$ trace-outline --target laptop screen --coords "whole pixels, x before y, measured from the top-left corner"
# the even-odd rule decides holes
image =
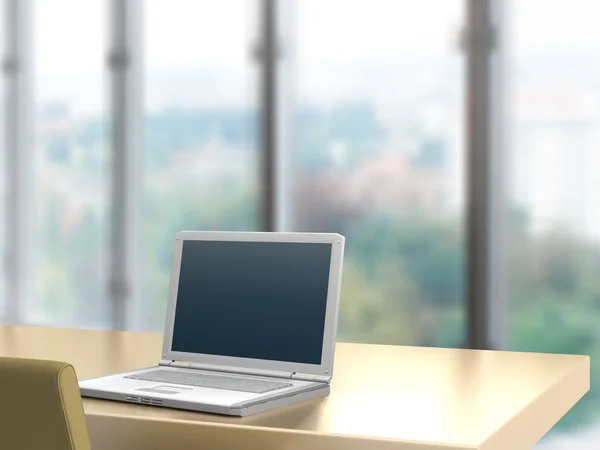
[[[321,365],[332,244],[327,243],[209,241],[186,240],[183,244],[172,343],[172,351]]]

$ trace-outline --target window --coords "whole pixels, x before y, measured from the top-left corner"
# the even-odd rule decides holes
[[[33,303],[25,308],[25,321],[32,323],[102,327],[110,326],[108,318],[107,275],[108,199],[110,156],[107,139],[107,118],[104,86],[105,76],[105,2],[101,0],[35,0],[33,4],[34,24],[33,47],[34,97],[33,156],[35,212],[35,287]]]
[[[252,58],[252,45],[256,42],[257,2],[248,0],[229,0],[216,2],[209,0],[147,0],[145,4],[146,22],[145,36],[146,58],[144,237],[144,313],[149,316],[142,322],[147,329],[163,330],[174,234],[181,229],[208,230],[254,230],[260,227],[258,118],[257,67]]]
[[[509,347],[516,350],[587,354],[592,357],[592,390],[556,427],[546,445],[549,449],[560,448],[581,449],[596,448],[600,442],[600,392],[596,387],[600,375],[594,362],[600,357],[600,308],[600,178],[597,171],[600,166],[600,32],[595,19],[600,11],[600,5],[592,0],[555,0],[543,2],[544,13],[540,15],[540,2],[529,1],[511,1],[507,17],[509,43],[506,76],[508,107],[506,120],[509,200],[509,296],[510,300]]]
[[[339,329],[339,339],[355,341],[428,345],[462,345],[464,340],[463,157],[463,54],[455,43],[464,19],[464,2],[376,0],[302,0],[295,3],[292,60],[293,67],[292,146],[291,170],[290,227],[295,230],[340,232],[347,237]]]

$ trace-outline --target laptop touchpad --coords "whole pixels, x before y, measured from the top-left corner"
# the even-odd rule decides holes
[[[157,393],[172,395],[192,390],[194,389],[176,387],[174,386],[160,385],[155,387],[149,388],[140,388],[135,391],[141,391]]]

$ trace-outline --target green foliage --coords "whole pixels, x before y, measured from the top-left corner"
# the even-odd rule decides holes
[[[600,249],[565,230],[558,229],[537,237],[528,236],[523,229],[513,227],[512,247],[514,254],[511,267],[513,312],[510,332],[511,340],[510,347],[517,350],[540,352],[590,355],[592,359],[592,389],[556,426],[557,430],[567,430],[588,424],[597,417],[599,412],[600,392],[594,389],[595,381],[600,381],[600,367],[597,362],[600,357],[600,328],[597,324],[600,305]]]
[[[464,272],[464,249],[461,237],[454,225],[445,224],[437,220],[431,220],[421,217],[409,217],[381,215],[372,217],[368,217],[349,230],[348,253],[363,265],[366,271],[371,273],[381,264],[385,264],[389,261],[401,261],[403,273],[418,286],[422,301],[430,305],[448,307],[458,305],[463,300]]]
[[[381,273],[377,280],[369,280],[354,259],[348,258],[345,264],[342,287],[342,294],[339,324],[339,339],[357,342],[366,342],[388,344],[411,343],[414,338],[414,321],[408,311],[414,311],[418,303],[418,293],[416,287],[409,281],[402,278],[402,272],[395,273],[393,278],[388,278],[387,274]]]
[[[107,225],[101,223],[101,217],[91,209],[79,209],[73,205],[69,205],[63,195],[45,190],[39,192],[37,231],[38,240],[36,259],[35,310],[38,317],[52,317],[56,324],[77,322],[83,320],[89,320],[95,316],[106,313],[102,300],[107,297],[106,271],[101,271],[106,263],[107,237],[103,232]]]
[[[445,224],[422,217],[409,217],[389,215],[367,215],[360,218],[354,217],[354,224],[346,229],[337,230],[347,235],[347,243],[340,315],[340,338],[353,341],[396,344],[459,346],[464,344],[464,315],[462,304],[464,278],[461,236],[452,224]]]

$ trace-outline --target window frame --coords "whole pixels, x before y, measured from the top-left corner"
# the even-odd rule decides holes
[[[505,66],[504,57],[502,0],[464,0],[466,12],[465,23],[461,38],[465,58],[466,214],[466,278],[467,348],[502,348],[505,343],[507,306],[505,250],[505,227],[502,223],[505,191],[504,164],[501,150],[503,98],[502,71]],[[110,268],[107,283],[111,313],[111,329],[141,330],[140,314],[142,291],[143,156],[143,0],[107,0],[109,11],[107,25],[110,31],[106,59],[110,78],[111,210]],[[31,283],[33,250],[29,238],[33,225],[32,209],[20,206],[33,203],[33,180],[31,100],[32,19],[31,0],[3,0],[6,7],[5,27],[7,38],[7,53],[4,59],[5,105],[5,126],[6,132],[5,149],[9,186],[6,217],[7,251],[5,260],[7,305],[4,322],[19,323],[23,320],[21,312],[32,297]],[[259,5],[260,43],[254,51],[260,70],[258,91],[260,96],[260,186],[262,204],[261,231],[281,231],[287,229],[285,203],[287,175],[286,156],[288,130],[285,121],[285,90],[280,88],[284,75],[285,57],[284,26],[294,6],[277,0],[260,0]]]
[[[5,53],[2,66],[5,87],[4,94],[5,110],[4,121],[5,139],[4,146],[5,166],[7,183],[5,237],[4,241],[6,245],[4,263],[5,279],[5,321],[9,323],[18,323],[23,320],[23,311],[32,300],[33,288],[30,278],[33,271],[33,245],[30,238],[33,234],[34,226],[34,217],[31,208],[21,206],[33,204],[33,194],[32,73],[32,56],[31,35],[33,18],[30,0],[4,0]]]
[[[138,330],[142,328],[138,312],[141,306],[142,260],[143,168],[143,50],[142,5],[141,0],[109,0],[109,17],[110,40],[107,58],[107,63],[110,74],[110,116],[112,167],[110,188],[112,212],[110,219],[110,261],[108,285],[111,315],[111,328],[119,330]]]

